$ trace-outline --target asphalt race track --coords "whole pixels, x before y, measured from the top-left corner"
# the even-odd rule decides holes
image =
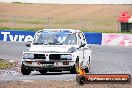
[[[115,74],[128,74],[132,75],[132,47],[114,46],[106,46],[94,45],[90,45],[91,49],[93,50],[92,55],[92,60],[93,58],[91,65],[91,69],[90,73],[102,73],[106,74],[110,73]],[[0,82],[15,81],[24,80],[28,80],[32,79],[33,80],[66,80],[74,80],[76,75],[77,74],[69,74],[69,72],[55,73],[49,73],[45,75],[42,75],[38,72],[32,72],[31,75],[28,76],[24,76],[20,73],[15,75],[10,72],[3,71],[7,73],[6,75],[4,72],[4,76],[1,71],[0,74]],[[20,62],[22,56],[22,52],[26,49],[25,43],[15,42],[6,42],[0,41],[0,57],[1,59],[14,60]]]

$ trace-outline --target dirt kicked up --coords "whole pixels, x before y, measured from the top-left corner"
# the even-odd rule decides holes
[[[13,82],[0,83],[0,88],[132,88],[132,83],[128,84],[87,84],[81,85],[83,86],[78,85],[76,81],[62,80],[57,81],[53,80],[47,80],[43,81],[35,80],[36,81],[30,80],[25,80],[21,81]]]

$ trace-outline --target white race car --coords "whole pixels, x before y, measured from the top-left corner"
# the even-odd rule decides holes
[[[90,69],[91,55],[92,50],[89,47],[87,43],[84,35],[83,32],[79,31],[80,30],[66,29],[44,29],[36,32],[34,36],[34,39],[31,44],[26,44],[27,48],[28,48],[26,52],[25,50],[23,53],[23,56],[21,62],[22,62],[21,67],[21,73],[24,75],[28,75],[33,71],[35,70],[41,72],[39,73],[44,74],[48,72],[65,71],[69,71],[73,74],[78,72],[78,69],[80,65],[85,69],[85,72],[89,72]]]

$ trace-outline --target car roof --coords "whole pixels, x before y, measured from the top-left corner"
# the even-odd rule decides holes
[[[73,33],[77,33],[82,32],[80,30],[68,29],[44,29],[37,31],[40,32],[45,32],[43,31],[52,32],[64,32]]]

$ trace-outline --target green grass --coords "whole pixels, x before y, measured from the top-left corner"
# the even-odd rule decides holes
[[[14,65],[4,60],[0,59],[0,70],[4,70],[12,67]]]
[[[107,31],[104,29],[102,31],[100,28],[98,31],[97,29],[93,29],[91,30],[91,29],[80,29],[82,32],[102,32],[102,33],[124,33],[124,34],[132,34],[132,32],[116,32],[114,30],[107,30]],[[12,27],[3,27],[2,28],[0,27],[0,30],[27,30],[27,31],[38,31],[38,30],[46,29],[41,27],[38,27],[38,28],[12,28]],[[47,28],[46,28],[47,29]],[[101,30],[101,31],[100,30]]]
[[[0,19],[0,30],[22,30],[35,31],[47,28],[63,28],[76,29],[80,30],[84,32],[95,32],[112,33],[122,33],[118,31],[118,24],[116,27],[117,22],[113,19],[105,20],[100,20],[84,19],[85,20],[79,19],[39,19],[41,18],[37,19],[32,19],[32,16],[31,18],[25,17],[17,17],[17,15],[14,22],[13,19],[9,19],[5,18]],[[131,34],[132,32],[121,32],[123,33],[127,33]]]
[[[27,24],[47,24],[49,23],[45,20],[41,21],[43,20],[38,20],[36,21],[16,21],[16,23]]]
[[[20,28],[8,27],[0,27],[0,30],[24,30],[31,31],[35,31],[43,29],[44,28]]]
[[[34,31],[45,29],[48,29],[46,28],[39,27],[33,28],[19,28],[5,27],[0,27],[0,30],[21,30]],[[111,30],[106,30],[108,31],[104,30],[98,29],[100,30],[94,29],[90,30],[92,29],[80,29],[81,31],[86,32],[100,32],[100,31],[101,30],[101,33],[102,32],[107,33],[115,33],[115,31]],[[123,32],[124,33],[130,33],[131,35],[132,32]],[[121,32],[117,32],[117,33],[121,33]]]
[[[43,19],[45,20],[39,19],[37,20],[33,19],[35,20],[27,19],[22,19],[16,16],[15,19],[15,21],[14,21],[12,17],[12,21],[11,19],[3,19],[5,18],[1,19],[0,18],[0,23],[5,22],[16,22],[14,23],[18,24],[20,23],[21,24],[48,24],[48,19]],[[53,21],[51,20],[53,24],[71,24],[79,22],[76,20],[55,20]],[[49,20],[50,22],[50,19]]]
[[[99,21],[94,23],[96,24],[94,25],[99,25],[106,26],[110,26],[111,24],[111,26],[116,23],[113,21]]]
[[[96,30],[98,29],[81,29],[81,31],[86,32],[97,32],[110,33],[115,33],[117,31],[113,30],[101,29]]]
[[[59,25],[64,24],[72,24],[78,22],[75,20],[56,20],[52,22],[54,23],[52,24],[61,24]]]
[[[7,19],[0,19],[0,22],[11,22],[11,20]]]
[[[11,23],[15,22],[15,24],[20,24],[18,23],[23,24],[48,24],[48,21],[46,20],[15,20],[14,22],[12,18],[12,20],[10,19],[0,19],[0,23],[5,22],[13,22]]]

